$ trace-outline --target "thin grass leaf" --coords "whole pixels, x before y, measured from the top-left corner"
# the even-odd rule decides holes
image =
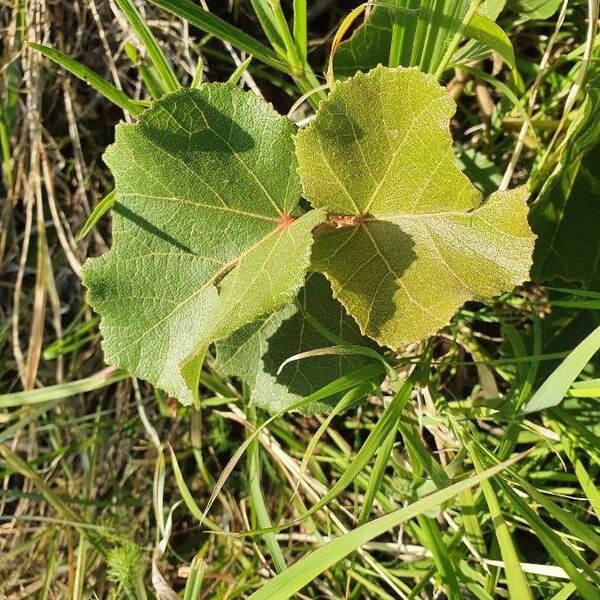
[[[307,405],[324,399],[353,387],[363,384],[371,378],[376,378],[382,374],[383,367],[379,364],[362,367],[345,376],[341,377],[312,394],[292,405],[273,415],[259,426],[239,447],[231,458],[221,474],[213,490],[203,513],[204,515],[208,513],[221,489],[236,465],[252,441],[259,435],[261,431],[275,420],[290,411],[297,410]]]
[[[304,62],[306,62],[308,49],[307,34],[308,17],[307,12],[307,0],[293,0],[293,36],[299,57]]]
[[[256,17],[262,28],[265,35],[278,56],[285,57],[286,51],[284,42],[279,32],[275,16],[268,0],[250,0]]]
[[[74,75],[88,84],[111,102],[118,106],[131,115],[136,116],[140,115],[144,108],[141,104],[131,99],[122,91],[105,81],[93,71],[65,54],[57,50],[50,47],[35,43],[30,43],[29,46],[61,66]]]
[[[461,3],[454,0],[451,4],[452,8],[452,14],[455,19],[455,24],[450,31],[453,35],[437,68],[434,73],[434,76],[439,79],[447,68],[465,32],[465,28],[469,25],[476,13],[483,0],[471,0],[468,8],[461,19],[459,19],[459,13],[456,7],[460,6]],[[442,20],[447,18],[442,9],[440,13]],[[441,1],[439,4],[443,4]]]
[[[594,398],[600,397],[600,379],[593,379],[589,380],[576,382],[570,387],[568,394],[573,397]]]
[[[161,49],[156,39],[145,22],[132,0],[116,0],[116,3],[125,15],[136,35],[147,51],[149,59],[156,69],[159,75],[162,86],[165,93],[176,91],[181,87],[170,63],[166,56]]]
[[[248,600],[286,600],[313,580],[320,574],[369,541],[413,518],[434,506],[440,505],[465,490],[479,484],[502,471],[520,459],[524,455],[519,455],[503,463],[438,491],[413,503],[406,507],[374,520],[339,537],[310,553],[302,558],[250,596]]]
[[[464,32],[465,36],[478,41],[482,43],[500,55],[511,69],[515,69],[515,55],[511,40],[501,27],[488,17],[477,11],[465,27]]]
[[[107,368],[95,375],[83,379],[45,387],[29,391],[18,392],[0,395],[0,408],[8,408],[24,406],[60,400],[79,394],[88,392],[105,387],[129,377],[126,372],[117,370],[113,368]]]
[[[192,495],[186,483],[185,479],[181,470],[174,451],[171,445],[167,443],[167,448],[171,459],[171,463],[177,487],[184,503],[192,515],[199,521],[205,523],[208,528],[212,530],[219,531],[222,529],[211,520],[204,515]]]
[[[289,73],[289,66],[282,61],[272,51],[249,35],[232,25],[209,12],[202,9],[188,0],[149,0],[154,4],[161,7],[221,40],[229,42],[238,49],[253,55],[258,60],[278,70]]]
[[[393,374],[394,380],[397,380],[397,375],[393,369],[378,352],[369,347],[350,344],[339,344],[339,345],[320,348],[299,353],[293,355],[284,360],[278,368],[277,374],[280,374],[287,365],[293,362],[304,359],[313,357],[334,355],[334,356],[357,355],[362,355],[373,359],[382,363],[388,372],[388,375]]]
[[[242,77],[247,70],[254,56],[250,55],[238,66],[230,76],[227,81],[235,86],[239,82]]]
[[[317,445],[334,418],[339,414],[347,410],[372,390],[372,387],[360,386],[351,390],[344,395],[324,420],[317,431],[310,440],[305,452],[300,466],[298,479],[294,488],[292,499],[294,498],[302,481],[309,462],[313,455]]]
[[[584,493],[589,501],[592,509],[599,520],[600,518],[600,492],[596,486],[595,482],[587,467],[579,458],[577,454],[577,447],[567,438],[563,438],[563,446],[566,454],[573,467],[574,472]]]
[[[401,415],[409,399],[416,380],[420,377],[421,371],[428,362],[424,357],[421,362],[402,385],[385,410],[350,464],[335,483],[319,501],[314,504],[304,514],[290,522],[279,525],[268,530],[256,530],[244,532],[238,535],[251,536],[262,535],[268,532],[276,532],[300,523],[320,510],[332,501],[358,477],[371,459],[384,442],[389,434],[397,425]]]
[[[256,521],[259,527],[263,529],[269,529],[272,525],[262,491],[261,486],[261,458],[259,441],[255,438],[251,443],[248,450],[247,463],[250,497],[250,502],[256,517]],[[284,572],[287,566],[283,553],[275,536],[273,533],[266,533],[263,538],[272,560],[274,569],[278,573]],[[256,420],[256,411],[254,407],[250,405],[249,414],[255,423]]]
[[[18,473],[31,482],[42,495],[47,502],[64,520],[64,522],[69,524],[84,534],[101,555],[105,556],[107,551],[103,537],[103,527],[88,524],[63,500],[57,496],[47,483],[40,476],[25,460],[16,454],[6,446],[0,443],[0,456],[5,462],[9,470]]]
[[[419,524],[424,546],[430,550],[443,586],[447,596],[448,600],[462,600],[463,596],[459,587],[457,577],[457,569],[452,558],[448,547],[444,542],[440,531],[436,521],[425,514],[421,514],[416,517]]]
[[[127,56],[132,63],[138,69],[140,76],[147,91],[153,99],[158,99],[166,93],[163,85],[154,66],[145,64],[141,61],[137,48],[129,42],[126,42],[124,46],[124,50]]]
[[[76,240],[80,241],[86,238],[97,223],[112,207],[116,200],[116,195],[115,190],[111,190],[96,206],[91,213],[83,226],[77,235]]]
[[[504,493],[513,505],[518,508],[521,514],[555,562],[565,571],[576,586],[577,590],[585,600],[597,600],[597,594],[600,587],[600,578],[571,547],[564,543],[560,537],[525,503],[521,497],[517,494],[504,482],[500,481],[499,484]],[[512,576],[505,564],[509,589],[511,589],[511,580]],[[595,580],[595,585],[588,582],[580,570],[584,571],[587,575]],[[514,596],[520,598],[523,596]]]
[[[600,327],[598,327],[583,340],[567,357],[547,379],[523,408],[525,414],[546,409],[558,405],[566,395],[571,385],[592,357],[600,347]]]
[[[194,556],[190,568],[183,596],[183,600],[199,600],[201,596],[201,591],[205,568],[205,562],[198,556]]]
[[[528,112],[522,102],[511,88],[506,84],[495,77],[477,68],[462,63],[453,65],[458,68],[469,73],[493,86],[500,92],[506,96],[518,112],[521,117],[526,121],[535,140],[538,141],[536,133]]]
[[[567,585],[559,592],[553,596],[550,600],[567,600],[578,590],[575,584],[571,582]],[[592,569],[597,570],[600,566],[600,557],[598,557],[590,566]]]
[[[202,57],[198,55],[197,61],[192,80],[189,86],[193,89],[198,89],[202,83],[202,79],[204,70],[204,63]]]
[[[373,468],[370,475],[367,487],[365,491],[361,508],[358,519],[358,526],[366,524],[376,496],[379,492],[396,438],[396,429],[394,428],[388,435],[378,452]]]
[[[371,459],[376,453],[390,433],[396,426],[412,391],[418,370],[417,368],[403,385],[386,408],[367,438],[348,467],[320,500],[311,506],[309,510],[299,517],[291,522],[280,525],[271,529],[271,531],[278,531],[299,523],[311,516],[328,504],[350,485],[363,470]],[[262,535],[266,530],[246,532],[242,535]]]
[[[512,536],[502,513],[501,507],[491,482],[485,480],[481,485],[493,524],[496,537],[502,558],[505,564],[506,578],[510,597],[533,600],[533,595],[526,577],[521,567],[520,562]],[[478,472],[483,472],[484,468],[473,443],[469,443],[469,448],[471,457]]]

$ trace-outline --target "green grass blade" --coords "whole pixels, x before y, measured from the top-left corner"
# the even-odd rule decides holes
[[[160,76],[161,82],[165,93],[176,91],[181,87],[171,65],[163,52],[159,46],[157,41],[134,4],[132,0],[116,0],[116,3],[125,15],[136,35],[146,50],[149,58]]]
[[[336,482],[323,497],[303,515],[292,522],[297,523],[307,518],[328,504],[350,485],[362,471],[396,426],[404,408],[410,397],[414,384],[414,376],[411,376],[404,384],[388,406],[346,470],[342,474]],[[275,528],[281,529],[292,525],[288,523]],[[262,532],[250,532],[254,535]]]
[[[92,527],[87,527],[88,523],[83,519],[61,498],[57,496],[51,488],[37,472],[22,458],[10,450],[7,446],[0,444],[0,456],[10,470],[20,474],[34,485],[47,502],[60,516],[63,519],[84,534],[88,539],[102,555],[106,554],[105,541],[102,534],[97,531]]]
[[[312,403],[322,400],[338,393],[360,385],[364,385],[366,381],[373,379],[377,380],[384,373],[384,367],[379,363],[367,365],[339,378],[317,391],[275,414],[265,421],[248,437],[244,441],[238,448],[222,472],[210,496],[203,514],[207,514],[231,472],[250,444],[259,434],[262,430],[275,420],[288,412],[299,409]],[[266,533],[261,531],[256,534]]]
[[[450,555],[449,549],[444,542],[436,521],[422,514],[417,516],[424,545],[430,550],[448,600],[462,600],[462,596],[456,575],[456,567]]]
[[[567,585],[559,592],[553,596],[550,600],[567,600],[578,590],[575,584],[571,582]],[[589,566],[596,571],[600,566],[600,556]]]
[[[200,597],[202,584],[204,575],[205,565],[204,561],[200,557],[196,556],[192,560],[183,596],[183,600],[199,600]]]
[[[172,469],[178,489],[184,503],[190,512],[197,520],[205,523],[209,529],[216,531],[220,531],[220,528],[216,524],[206,517],[203,514],[201,510],[195,501],[186,483],[175,453],[171,445],[169,443],[167,446],[171,460]]]
[[[278,70],[288,73],[290,68],[282,61],[268,48],[243,31],[187,0],[149,0],[154,4],[189,22],[189,23],[222,40],[230,43],[238,49],[253,55],[258,60]]]
[[[121,108],[133,116],[138,116],[144,110],[143,106],[130,98],[122,91],[105,81],[93,71],[67,55],[57,50],[50,47],[35,43],[30,43],[29,46],[61,66],[74,75],[85,82],[113,103]]]
[[[307,12],[307,0],[293,0],[293,35],[299,57],[303,63],[307,60],[308,45],[307,40],[307,21],[308,17]]]
[[[442,504],[463,491],[479,484],[500,472],[518,460],[520,455],[510,460],[438,491],[394,512],[374,520],[351,531],[318,548],[302,558],[250,596],[250,600],[286,600],[323,572],[369,541],[383,534],[435,506]]]
[[[86,238],[96,224],[113,206],[116,200],[116,195],[115,190],[112,190],[98,203],[91,213],[83,226],[77,235],[77,241],[80,241]]]
[[[272,14],[274,15],[274,22],[280,37],[283,41],[285,49],[285,55],[288,63],[296,72],[301,71],[302,66],[297,49],[284,14],[280,4],[280,0],[271,0],[270,2]]]
[[[327,416],[314,435],[312,436],[304,454],[300,467],[298,480],[295,487],[294,494],[295,495],[306,471],[309,462],[315,450],[317,445],[334,418],[339,414],[347,410],[359,400],[365,396],[370,390],[364,386],[358,386],[345,394]]]
[[[367,488],[364,495],[360,513],[359,512],[358,524],[362,525],[366,523],[374,501],[377,494],[381,486],[390,457],[396,437],[396,428],[393,428],[384,441],[378,453],[369,479]]]
[[[247,70],[254,56],[250,55],[238,66],[236,68],[233,72],[228,79],[228,82],[236,85],[240,80],[244,74]]]
[[[559,537],[507,484],[500,482],[503,491],[513,506],[517,507],[521,514],[555,562],[566,571],[575,585],[578,591],[585,600],[596,600],[598,591],[600,587],[600,579],[575,551],[562,541]],[[586,572],[588,576],[595,578],[596,586],[588,582],[580,570]],[[511,580],[507,569],[507,579],[510,587]]]
[[[490,84],[507,97],[519,113],[522,118],[526,121],[533,135],[537,141],[537,138],[534,128],[527,110],[513,90],[505,83],[497,78],[477,68],[462,63],[453,65],[459,68]]]
[[[190,87],[193,89],[197,89],[201,86],[204,69],[204,63],[202,57],[198,56],[197,62]]]
[[[0,96],[0,151],[2,159],[2,174],[6,189],[12,188],[13,182],[13,177],[12,173],[13,167],[9,127],[8,120],[6,116],[3,104],[3,98]]]
[[[510,67],[511,69],[515,69],[515,56],[513,47],[510,39],[503,29],[491,19],[478,12],[476,12],[464,29],[465,36],[478,41],[482,43],[499,54]]]
[[[526,414],[558,405],[566,395],[571,385],[592,357],[600,347],[600,327],[598,327],[583,340],[565,359],[540,387],[523,409]]]
[[[36,404],[64,399],[76,395],[105,387],[129,377],[127,373],[123,371],[116,371],[112,368],[108,368],[95,375],[83,379],[45,387],[29,391],[18,392],[0,395],[0,408],[10,408]]]
[[[279,57],[285,57],[286,53],[284,42],[280,35],[275,16],[273,11],[266,0],[250,0],[256,17],[272,47]]]
[[[454,0],[448,1],[441,0],[434,3],[435,8],[434,25],[438,27],[444,27],[444,21],[448,20],[451,25],[445,27],[449,30],[445,34],[448,40],[445,47],[444,55],[440,59],[437,55],[442,48],[436,44],[435,36],[428,39],[429,45],[433,45],[431,53],[435,59],[436,68],[434,72],[434,76],[439,79],[443,74],[464,34],[464,30],[476,12],[482,0],[471,0],[466,12],[462,10],[466,2]],[[434,62],[430,60],[428,65]]]
[[[533,600],[533,596],[529,585],[520,563],[512,536],[502,513],[499,501],[491,482],[485,480],[481,485],[493,524],[502,559],[505,564],[506,577],[510,597],[525,600]],[[483,467],[474,445],[470,444],[471,457],[478,472],[483,472]]]
[[[261,529],[269,529],[272,525],[262,491],[261,486],[261,462],[260,447],[258,438],[254,438],[251,443],[248,452],[247,463],[251,506],[256,516],[256,521]],[[280,573],[285,571],[287,565],[277,539],[273,533],[265,533],[263,539],[268,550],[276,572]],[[250,416],[256,421],[256,412],[253,407],[250,407]]]

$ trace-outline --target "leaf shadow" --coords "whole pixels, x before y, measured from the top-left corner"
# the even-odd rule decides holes
[[[390,328],[390,322],[403,316],[399,312],[397,293],[402,288],[401,277],[417,258],[414,241],[410,234],[393,222],[368,218],[358,227],[344,227],[324,234],[317,240],[313,254],[316,267],[325,272],[334,283],[335,294],[356,317],[364,333],[375,339],[380,339]],[[411,301],[410,296],[405,292],[407,302]]]
[[[214,105],[206,95],[197,90],[183,90],[177,94],[176,103],[172,104],[172,113],[169,109],[171,105],[165,106],[159,101],[155,107],[163,109],[156,111],[156,116],[143,122],[142,131],[151,141],[169,154],[187,154],[191,152],[210,152],[222,154],[233,154],[249,150],[255,147],[256,143],[253,137],[237,122]],[[176,111],[177,117],[173,116]]]
[[[164,241],[185,253],[196,254],[190,247],[183,244],[178,240],[140,215],[136,213],[122,203],[117,201],[113,207],[114,212],[136,224],[140,228]]]
[[[169,177],[175,168],[184,173],[186,166],[203,159],[198,154],[207,154],[206,168],[210,168],[226,177],[226,172],[230,167],[227,163],[227,157],[255,148],[255,140],[247,131],[211,102],[211,97],[196,90],[182,90],[175,94],[158,101],[147,115],[135,128],[136,134],[149,142],[145,147],[156,150],[156,160],[160,162],[161,156],[169,159],[168,165],[175,165],[165,169],[164,177]],[[139,227],[183,252],[197,254],[194,250],[165,231],[163,227],[153,223],[130,208],[125,200],[117,200],[113,210]],[[210,162],[207,155],[211,155]]]
[[[290,363],[279,372],[281,364],[295,354],[342,344],[351,344],[376,348],[376,345],[363,338],[355,322],[347,313],[340,303],[333,298],[330,285],[326,278],[320,273],[311,273],[296,300],[297,311],[281,323],[280,327],[266,340],[266,351],[263,356],[263,370],[291,393],[301,397],[307,396],[336,379],[372,361],[371,359],[359,354],[335,355],[322,355],[304,358]],[[320,403],[321,408],[338,401],[341,395],[337,393],[325,403]]]

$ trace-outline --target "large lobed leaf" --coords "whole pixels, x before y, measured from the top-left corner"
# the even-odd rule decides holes
[[[313,264],[330,278],[334,294],[357,321],[363,333],[392,348],[424,338],[446,324],[457,308],[469,299],[487,299],[528,279],[534,237],[527,224],[526,189],[495,193],[482,205],[482,195],[457,168],[448,124],[456,106],[434,79],[415,69],[377,67],[367,75],[360,73],[342,83],[337,83],[310,126],[295,136],[304,194],[312,205],[340,217],[328,219],[330,229],[319,236],[313,251]]]
[[[119,125],[115,143],[104,156],[114,175],[117,193],[111,252],[87,263],[84,270],[84,283],[89,289],[89,302],[102,317],[105,360],[153,383],[187,404],[196,399],[200,366],[208,344],[227,337],[244,325],[291,302],[303,284],[310,255],[313,228],[324,218],[319,210],[299,216],[300,186],[292,141],[293,125],[258,97],[226,84],[207,84],[199,90],[183,90],[167,96],[153,104],[135,125]]]

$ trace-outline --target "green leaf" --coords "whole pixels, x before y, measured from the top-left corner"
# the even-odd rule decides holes
[[[388,65],[393,25],[396,12],[403,10],[386,3],[378,3],[373,9],[363,24],[358,27],[350,38],[339,45],[333,60],[334,75],[338,78],[352,77],[357,71],[367,71],[381,64]],[[408,23],[416,22],[417,12],[413,9],[398,16]]]
[[[460,31],[463,19],[469,5],[468,0],[396,0],[392,2],[378,2],[363,25],[359,27],[349,40],[341,44],[334,59],[334,71],[338,77],[349,77],[359,70],[367,71],[380,64],[394,66],[417,66],[425,72],[434,73],[439,66],[456,33]]]
[[[555,14],[564,0],[508,0],[508,8],[512,11],[527,19],[538,19],[543,20],[548,19]]]
[[[217,344],[217,367],[230,375],[240,376],[252,389],[253,401],[259,406],[270,411],[279,411],[298,402],[300,398],[311,394],[333,380],[343,376],[373,361],[363,355],[351,354],[340,356],[317,356],[301,360],[285,366],[278,375],[279,366],[290,356],[336,344],[370,344],[361,335],[355,322],[332,296],[330,285],[322,275],[315,273],[308,276],[305,286],[298,295],[296,302],[241,329],[226,340]],[[304,411],[331,409],[331,405],[322,403],[303,408]],[[327,401],[335,404],[342,394],[337,394]]]
[[[367,18],[364,24],[358,27],[350,39],[340,44],[334,58],[334,72],[338,78],[350,77],[358,71],[367,71],[380,64],[392,66],[418,66],[425,72],[436,73],[455,36],[460,30],[469,5],[468,1],[442,0],[396,0],[396,2],[378,2]],[[489,48],[499,53],[510,66],[514,68],[514,53],[510,39],[493,20],[501,8],[485,4],[475,13],[463,30],[464,36],[479,41]]]
[[[322,270],[332,283],[334,294],[357,321],[363,333],[392,348],[427,337],[446,324],[456,309],[469,299],[485,300],[528,279],[534,238],[527,224],[526,189],[494,193],[483,205],[481,194],[459,170],[452,149],[449,122],[456,105],[434,79],[414,69],[390,69],[379,67],[366,75],[361,73],[336,85],[311,125],[295,137],[305,197],[315,206],[335,214],[328,220],[329,229],[319,235],[313,253],[314,268]]]
[[[210,342],[229,337],[236,329],[291,302],[303,283],[312,241],[312,229],[323,219],[320,210],[299,216],[300,187],[293,150],[291,121],[279,115],[260,98],[228,84],[208,84],[197,90],[181,90],[156,101],[136,125],[119,125],[114,145],[107,150],[105,158],[114,175],[117,200],[114,207],[113,246],[108,254],[88,262],[84,269],[84,283],[89,289],[89,302],[102,317],[105,360],[149,381],[187,404],[197,399],[198,378],[204,353]]]
[[[466,36],[482,43],[489,48],[497,52],[511,68],[515,68],[515,58],[513,46],[507,34],[490,18],[480,13],[475,13],[463,32]]]
[[[86,238],[101,218],[113,207],[115,200],[115,193],[112,189],[96,206],[91,213],[83,226],[77,235],[77,241],[80,241]]]
[[[32,42],[27,45],[53,61],[89,85],[105,97],[111,102],[118,106],[133,116],[137,116],[143,111],[143,107],[137,102],[128,97],[125,93],[107,82],[92,70],[65,54],[53,48]]]
[[[600,237],[597,232],[600,221],[600,173],[598,167],[600,158],[600,76],[596,76],[587,85],[586,98],[580,112],[580,116],[568,132],[556,167],[541,189],[539,196],[531,211],[531,224],[538,237],[535,249],[532,274],[535,278],[547,280],[558,278],[568,281],[581,281],[587,289],[600,291]]]
[[[165,92],[172,92],[177,90],[181,87],[170,63],[145,21],[132,0],[116,0],[117,4],[126,17],[131,27],[146,51],[150,60],[155,68],[160,77],[160,82]]]
[[[254,56],[258,60],[274,68],[286,72],[290,71],[287,64],[278,59],[277,55],[261,43],[245,32],[197,5],[189,0],[149,0],[154,4],[161,7],[220,40],[231,43],[235,47]]]
[[[592,357],[600,348],[600,327],[598,327],[583,340],[577,346],[548,378],[537,391],[523,409],[525,413],[534,412],[558,405],[566,395],[571,385]]]

